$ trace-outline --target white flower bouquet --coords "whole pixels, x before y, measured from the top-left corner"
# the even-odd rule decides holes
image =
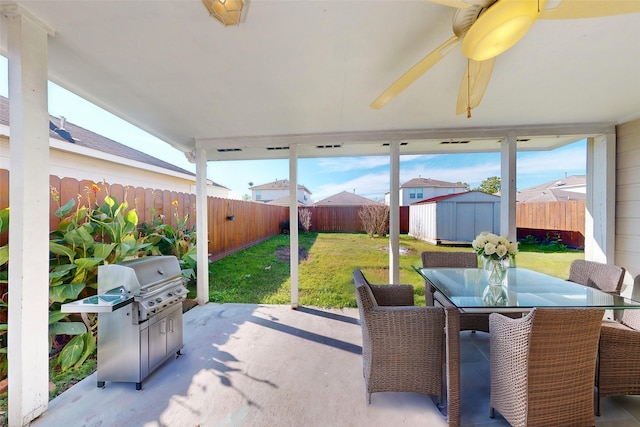
[[[518,252],[518,242],[511,242],[505,237],[487,232],[482,232],[472,241],[472,246],[476,253],[480,256],[498,261],[504,260],[510,257],[514,257]]]

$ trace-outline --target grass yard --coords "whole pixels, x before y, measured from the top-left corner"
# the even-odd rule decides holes
[[[389,275],[388,268],[388,238],[370,238],[365,234],[327,233],[300,233],[299,300],[300,305],[327,307],[356,307],[355,294],[352,282],[352,270],[357,267],[361,268],[369,280],[374,283],[387,283]],[[290,304],[289,247],[289,235],[278,235],[260,244],[210,264],[210,301],[221,303],[229,302],[242,303]],[[562,278],[568,278],[570,262],[585,257],[582,251],[564,249],[561,245],[527,245],[521,247],[516,259],[519,266]],[[412,265],[421,266],[421,251],[471,251],[471,247],[456,247],[436,246],[412,238],[406,235],[400,235],[400,282],[414,284],[417,305],[424,305],[424,287],[422,278],[412,269]]]

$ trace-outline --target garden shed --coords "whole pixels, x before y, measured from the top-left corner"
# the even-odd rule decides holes
[[[500,197],[477,191],[469,191],[469,192],[445,195],[432,198],[410,205],[409,210],[409,236],[435,244],[448,243],[471,243],[477,234],[483,231],[488,231],[500,235]]]

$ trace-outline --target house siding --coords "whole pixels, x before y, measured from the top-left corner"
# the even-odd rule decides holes
[[[640,237],[640,118],[617,126],[616,163],[616,195],[615,246],[615,264],[625,268],[633,279],[640,274],[640,248],[638,244]],[[629,283],[625,282],[624,294],[630,296],[631,290],[630,279]]]

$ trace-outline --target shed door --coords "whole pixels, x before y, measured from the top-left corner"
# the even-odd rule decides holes
[[[481,232],[484,231],[495,232],[494,227],[494,203],[476,203],[475,206],[475,230],[473,235],[472,240]]]
[[[456,241],[473,241],[480,232],[485,231],[494,232],[493,228],[494,222],[494,203],[459,203],[456,204]]]
[[[473,203],[462,203],[458,202],[456,205],[456,213],[455,217],[456,223],[455,234],[456,232],[455,240],[463,242],[472,241],[475,237],[475,208]]]

